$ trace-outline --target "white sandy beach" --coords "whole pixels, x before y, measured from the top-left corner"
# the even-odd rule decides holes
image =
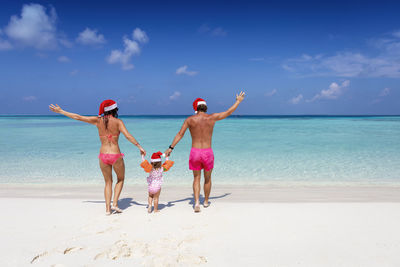
[[[192,212],[191,187],[164,187],[161,196],[161,212],[157,214],[146,214],[146,187],[128,186],[124,188],[120,204],[125,213],[105,216],[102,188],[15,186],[1,185],[0,194],[3,209],[0,226],[0,266],[223,266],[400,266],[400,187],[262,187],[215,186],[212,193],[211,206],[198,214]]]

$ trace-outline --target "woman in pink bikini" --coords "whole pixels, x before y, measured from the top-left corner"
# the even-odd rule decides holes
[[[121,153],[118,143],[119,135],[122,132],[127,139],[139,149],[141,154],[146,155],[145,151],[131,134],[127,130],[122,120],[118,119],[118,110],[117,103],[112,100],[106,100],[101,103],[98,117],[94,116],[83,116],[62,110],[60,106],[51,104],[49,107],[51,111],[58,113],[73,119],[89,123],[97,126],[101,143],[99,159],[100,168],[103,174],[105,182],[105,186],[104,193],[106,205],[106,215],[110,215],[112,211],[119,213],[123,211],[118,206],[118,200],[123,187],[125,172],[125,167],[123,158],[124,154]],[[111,206],[112,188],[112,168],[117,176],[117,182],[115,186],[114,193],[113,206]]]

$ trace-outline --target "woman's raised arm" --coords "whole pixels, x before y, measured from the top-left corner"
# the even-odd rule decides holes
[[[146,151],[142,148],[138,141],[129,133],[124,124],[121,119],[120,121],[119,119],[119,129],[130,142],[136,146],[137,146],[140,151],[140,152],[142,155],[146,155]]]
[[[68,112],[63,110],[60,106],[56,104],[56,105],[51,104],[49,107],[51,111],[61,114],[70,118],[88,123],[93,124],[97,124],[98,118],[99,117],[93,116],[84,116],[77,114]]]

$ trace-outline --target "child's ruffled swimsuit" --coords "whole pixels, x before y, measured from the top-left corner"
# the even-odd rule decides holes
[[[148,187],[148,191],[150,194],[154,194],[158,192],[161,188],[161,186],[163,182],[163,175],[162,175],[164,171],[167,171],[173,166],[174,162],[167,159],[166,162],[163,163],[161,168],[157,169],[153,169],[151,164],[146,160],[143,161],[140,166],[147,172],[150,174],[147,178]]]
[[[161,188],[161,186],[163,182],[163,175],[162,177],[163,170],[161,167],[160,169],[154,170],[153,170],[149,173],[149,177],[147,177],[148,189],[149,193],[154,194],[158,192]]]

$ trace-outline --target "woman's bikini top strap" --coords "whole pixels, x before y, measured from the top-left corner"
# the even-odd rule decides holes
[[[113,136],[118,137],[119,135],[120,134],[115,135],[109,134],[107,135],[100,135],[100,137],[108,137],[106,138],[110,141],[112,141],[112,138]]]

